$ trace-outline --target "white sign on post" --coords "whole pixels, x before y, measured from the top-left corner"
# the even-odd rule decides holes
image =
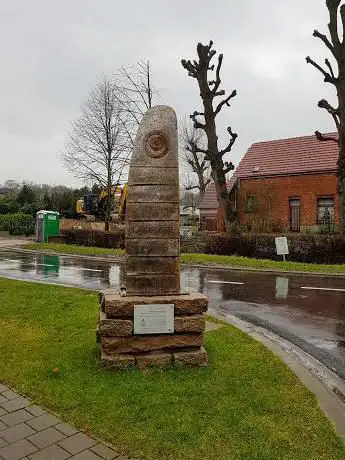
[[[282,255],[283,257],[284,262],[285,260],[285,255],[289,254],[288,244],[287,239],[287,237],[276,237],[275,240],[277,255]]]
[[[170,334],[174,332],[174,304],[151,304],[147,305],[134,305],[134,334]]]

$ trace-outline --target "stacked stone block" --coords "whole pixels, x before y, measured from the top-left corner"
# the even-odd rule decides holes
[[[205,326],[205,319],[204,314],[207,310],[208,298],[200,293],[171,296],[129,296],[123,297],[110,290],[102,295],[98,333],[98,340],[101,346],[102,362],[109,367],[120,368],[134,366],[141,368],[152,366],[185,365],[202,365],[207,363],[207,355],[202,345]],[[174,303],[174,334],[133,335],[133,329],[134,305],[141,304],[159,304]]]

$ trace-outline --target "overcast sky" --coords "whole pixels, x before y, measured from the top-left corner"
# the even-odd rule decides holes
[[[123,65],[129,65],[141,59],[150,59],[154,83],[159,90],[159,102],[173,106],[179,118],[199,108],[200,100],[195,80],[187,76],[180,63],[181,58],[195,58],[197,41],[206,43],[212,38],[216,50],[224,54],[222,81],[226,90],[238,89],[238,95],[219,123],[219,137],[225,141],[222,131],[229,124],[240,136],[231,154],[235,165],[253,142],[278,138],[312,134],[316,128],[324,132],[334,130],[330,117],[317,107],[317,100],[332,94],[317,71],[305,63],[306,54],[324,60],[326,48],[311,35],[315,27],[325,33],[328,17],[324,0],[173,0],[29,0],[0,0],[0,52],[1,60],[0,83],[0,183],[8,178],[54,184],[78,185],[78,181],[66,171],[59,158],[70,123],[80,112],[80,107],[100,74],[114,72]]]

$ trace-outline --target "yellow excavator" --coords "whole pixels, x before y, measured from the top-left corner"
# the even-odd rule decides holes
[[[95,222],[96,219],[104,220],[108,193],[106,189],[104,189],[98,194],[87,194],[80,198],[76,203],[76,210],[77,218]],[[126,205],[128,189],[127,183],[123,186],[112,186],[112,193],[114,206],[111,213],[111,220],[118,223],[122,223],[125,219]]]

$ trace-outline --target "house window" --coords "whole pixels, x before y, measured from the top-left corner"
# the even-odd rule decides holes
[[[295,198],[289,200],[289,211],[290,217],[289,215],[290,225],[290,231],[299,232],[300,230],[300,199]]]
[[[326,197],[324,198],[318,198],[317,203],[317,223],[321,225],[328,225],[334,222],[334,198],[332,197]]]
[[[258,206],[257,197],[255,196],[250,195],[246,197],[245,206],[245,212],[248,213],[253,213],[257,211]]]

